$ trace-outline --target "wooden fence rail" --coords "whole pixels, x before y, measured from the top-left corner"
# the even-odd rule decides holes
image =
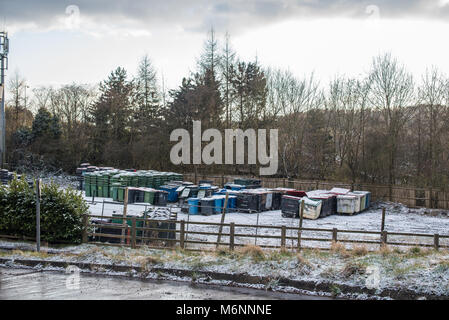
[[[84,218],[88,222],[83,233],[83,239],[90,243],[108,244],[107,241],[123,242],[123,245],[133,248],[143,246],[154,248],[172,247],[176,245],[184,249],[203,250],[212,245],[227,247],[231,250],[252,243],[241,240],[261,239],[268,240],[258,245],[262,248],[300,250],[304,248],[330,249],[333,243],[368,245],[376,247],[369,250],[376,250],[384,245],[404,247],[432,247],[437,250],[441,248],[449,248],[449,235],[432,234],[367,230],[354,230],[282,226],[256,225],[229,223],[198,222],[179,220],[158,220],[141,218],[113,217],[124,222],[115,224],[105,223],[94,224],[89,220],[105,218],[104,216],[91,215]],[[250,228],[266,230],[268,233],[248,233],[236,232],[240,228]],[[112,234],[103,232],[107,228],[124,230],[121,234]],[[320,246],[314,245],[304,246],[305,242],[314,243],[328,243],[328,246]],[[187,237],[189,235],[210,236],[204,240]],[[320,235],[306,235],[307,232],[317,232],[330,235],[327,237]],[[228,241],[214,241],[219,234]],[[186,224],[203,228],[199,230],[191,227],[186,231]],[[345,234],[356,236],[356,238],[346,238]],[[227,232],[219,232],[220,225],[222,230],[226,227]],[[143,226],[137,226],[137,222],[142,222]],[[124,220],[131,221],[130,226]],[[429,241],[426,242],[418,241],[422,239]],[[210,227],[217,231],[209,231]],[[400,237],[400,239],[391,239],[394,237]],[[164,226],[157,225],[164,222]],[[286,235],[289,230],[291,235]],[[286,244],[291,241],[291,246]],[[204,227],[208,227],[207,231]]]

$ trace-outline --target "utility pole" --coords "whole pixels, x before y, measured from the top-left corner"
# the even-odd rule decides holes
[[[6,133],[5,120],[5,72],[8,68],[9,39],[7,33],[1,30],[0,35],[0,88],[1,86],[0,93],[0,147],[0,167],[4,169],[6,162],[6,158],[5,137]]]

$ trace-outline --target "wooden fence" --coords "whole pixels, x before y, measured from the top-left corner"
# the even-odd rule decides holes
[[[381,231],[376,231],[315,228],[284,226],[254,225],[230,223],[198,222],[179,220],[157,220],[134,217],[114,217],[114,219],[131,220],[131,225],[118,223],[112,224],[92,224],[89,220],[105,218],[101,216],[85,215],[84,222],[83,243],[89,243],[125,246],[133,248],[144,246],[157,249],[177,246],[183,249],[192,250],[209,250],[215,247],[225,247],[231,250],[250,244],[256,244],[262,248],[273,249],[299,250],[304,249],[330,249],[333,243],[338,243],[354,245],[366,245],[368,250],[374,251],[386,245],[400,247],[424,247],[433,248],[437,250],[441,248],[449,249],[449,235],[412,233]],[[124,231],[112,235],[101,231],[105,229],[115,229]],[[206,236],[207,240],[199,240],[192,237],[197,235]],[[217,229],[217,231],[204,231],[204,227],[211,229]],[[165,224],[165,227],[154,227],[159,223]],[[255,229],[256,233],[248,232],[248,229]],[[258,234],[257,230],[267,230]],[[114,240],[119,243],[106,243]],[[218,241],[220,234],[223,241]],[[306,233],[313,233],[311,236]],[[220,228],[224,232],[219,232]]]
[[[280,178],[257,177],[262,183],[262,187],[269,188],[279,187],[292,188],[299,190],[308,191],[318,189],[330,189],[334,187],[338,187],[356,190],[370,191],[372,195],[372,200],[383,200],[401,203],[409,207],[422,207],[438,209],[449,209],[449,191],[443,190],[408,187],[356,183],[356,184],[333,182],[316,181],[308,180],[292,180]],[[241,176],[236,176],[224,175],[220,176],[214,175],[202,175],[198,174],[195,178],[195,174],[184,174],[184,179],[190,181],[197,183],[201,180],[208,180],[218,185],[224,185],[225,183],[232,182],[237,178],[246,178]]]

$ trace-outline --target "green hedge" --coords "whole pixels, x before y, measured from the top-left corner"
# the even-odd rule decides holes
[[[80,194],[76,191],[70,188],[65,190],[59,189],[56,184],[52,183],[42,185],[41,192],[41,240],[51,242],[63,242],[80,243],[82,238],[82,231],[83,227],[82,216],[88,213],[88,207]],[[36,198],[34,188],[30,187],[24,177],[17,179],[16,177],[10,182],[10,186],[0,186],[0,234],[6,235],[35,237],[36,229]]]

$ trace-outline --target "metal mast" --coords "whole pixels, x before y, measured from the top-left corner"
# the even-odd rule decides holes
[[[7,33],[8,32],[0,31],[0,101],[1,99],[0,106],[0,167],[4,168],[6,161],[6,150],[5,137],[6,133],[5,120],[5,72],[8,68],[8,63],[9,41]]]

